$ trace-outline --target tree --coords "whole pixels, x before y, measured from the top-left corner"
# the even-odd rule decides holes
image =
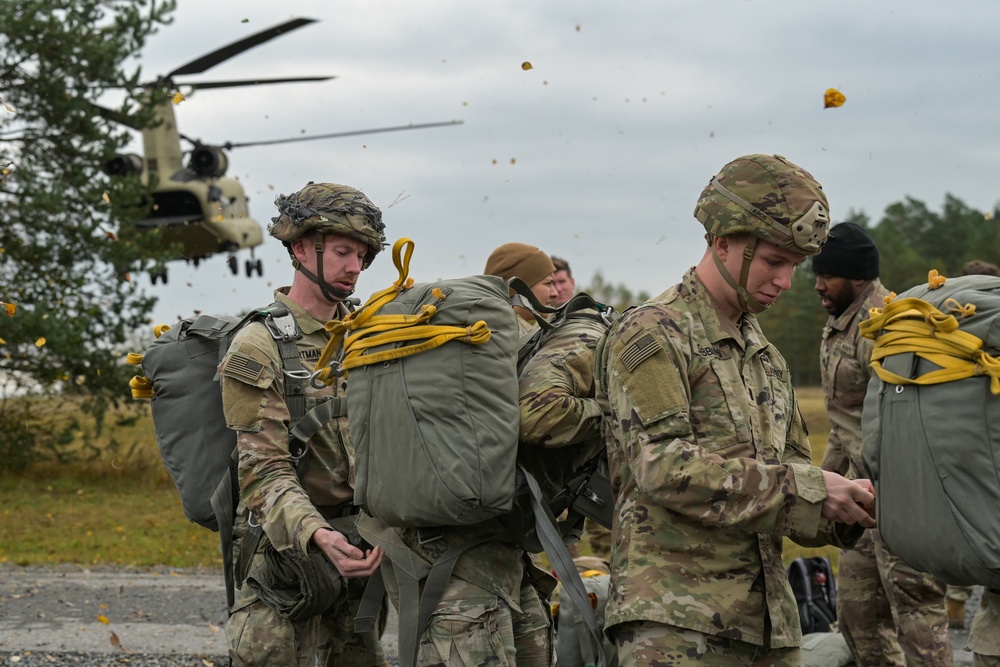
[[[649,299],[650,293],[643,291],[634,294],[625,284],[612,284],[605,279],[602,272],[598,270],[592,278],[590,284],[582,290],[588,293],[598,302],[613,306],[618,312],[622,312],[627,307],[641,303]]]
[[[11,400],[12,395],[79,396],[85,411],[100,421],[110,403],[125,395],[128,372],[121,362],[121,345],[132,331],[144,323],[155,301],[130,281],[129,270],[164,260],[152,237],[138,235],[128,220],[137,218],[135,206],[144,198],[139,178],[109,180],[100,167],[130,140],[126,128],[104,117],[112,116],[138,129],[154,122],[148,106],[138,104],[140,68],[127,72],[126,65],[174,8],[174,0],[6,0],[0,4],[0,251],[0,299],[13,314],[0,319],[0,460],[23,466],[32,448],[59,442],[51,427],[33,425],[33,407],[46,401]],[[102,115],[93,104],[111,88],[125,91],[121,107]]]

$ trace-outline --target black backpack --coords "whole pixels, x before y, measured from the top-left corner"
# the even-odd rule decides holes
[[[800,557],[793,560],[788,568],[787,575],[797,603],[802,634],[832,631],[836,621],[837,589],[835,578],[829,560],[824,557]]]

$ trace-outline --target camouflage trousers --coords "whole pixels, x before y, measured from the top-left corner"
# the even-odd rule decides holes
[[[551,615],[526,574],[519,591],[510,591],[512,599],[519,601],[519,609],[514,609],[498,595],[453,576],[446,587],[442,599],[437,605],[420,640],[418,662],[421,667],[445,667],[449,665],[473,665],[483,667],[551,667],[554,661]],[[382,568],[388,596],[398,610],[399,602],[399,588],[391,568]]]
[[[801,650],[797,647],[771,649],[732,639],[720,637],[678,627],[647,621],[636,621],[617,625],[611,631],[617,650],[619,664],[637,667],[677,667],[681,666],[714,667],[799,667],[803,664]]]
[[[585,521],[584,530],[592,555],[606,560],[610,560],[611,544],[611,531],[600,524],[588,518]]]
[[[952,600],[965,603],[968,600],[972,592],[972,586],[959,586],[947,585],[946,592],[946,598]]]
[[[889,550],[875,529],[866,531],[854,549],[841,552],[839,563],[837,608],[838,626],[848,643],[857,667],[873,665],[914,666],[918,665],[951,667],[952,651],[948,635],[948,623],[944,604],[945,584],[908,566]]]
[[[983,594],[979,610],[973,620],[972,627],[967,647],[974,652],[974,667],[1000,667],[1000,592],[996,592],[986,589]]]
[[[294,623],[284,618],[258,599],[235,609],[227,620],[225,630],[232,664],[236,667],[315,667],[374,667],[387,664],[382,648],[378,632],[354,633],[354,616],[368,579],[353,579],[348,581],[348,600],[321,615]]]

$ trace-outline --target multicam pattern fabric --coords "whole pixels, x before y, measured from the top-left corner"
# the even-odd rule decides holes
[[[839,628],[846,640],[856,663],[860,665],[873,664],[902,667],[907,664],[946,667],[952,665],[952,649],[948,634],[948,622],[944,604],[945,585],[929,575],[915,570],[890,551],[876,529],[867,530],[855,548],[841,553],[839,563],[837,611]]]
[[[985,589],[980,603],[979,610],[974,618],[967,648],[975,653],[976,665],[989,665],[993,667],[1000,665],[1000,593]]]
[[[679,285],[627,313],[611,330],[601,359],[611,411],[610,467],[617,497],[612,554],[612,587],[607,614],[608,627],[635,621],[650,621],[771,648],[795,647],[802,642],[797,610],[781,558],[783,535],[806,546],[854,544],[861,531],[822,519],[820,512],[826,493],[821,470],[811,464],[809,443],[784,359],[765,339],[755,318],[746,314],[737,325],[721,319],[705,287],[692,268]]]
[[[255,322],[239,331],[220,366],[224,410],[228,425],[238,432],[238,466],[241,494],[233,558],[240,559],[240,538],[246,531],[248,513],[261,525],[266,535],[253,558],[254,565],[262,559],[263,548],[270,542],[278,551],[294,549],[304,554],[316,529],[331,528],[320,509],[339,507],[353,500],[351,472],[353,454],[346,417],[340,417],[322,429],[310,440],[308,466],[300,483],[289,451],[288,432],[289,411],[284,401],[284,382],[281,362],[275,342],[263,323]],[[294,624],[266,611],[248,585],[236,588],[236,600],[226,630],[234,656],[250,650],[246,643],[271,642],[294,636],[300,643],[297,648],[305,663],[255,662],[251,664],[314,664],[308,660],[327,644],[349,641],[337,636],[346,621],[337,614],[351,614],[350,609],[340,606],[338,612]],[[304,336],[296,343],[304,369],[311,369],[329,339],[324,326],[279,290],[274,298],[289,308]],[[350,663],[361,667],[383,663],[377,635],[354,638],[368,652]],[[345,387],[343,382],[319,389],[307,385],[307,403],[329,395],[344,397]]]
[[[801,667],[803,660],[801,650],[796,647],[777,648],[763,651],[758,647],[729,638],[647,622],[631,622],[615,627],[615,638],[619,664],[635,667],[656,667],[690,665],[710,667],[716,665],[752,665],[756,667]]]
[[[840,316],[828,318],[823,334],[820,350],[820,366],[827,411],[831,424],[827,448],[821,466],[852,479],[866,478],[861,455],[862,442],[861,421],[862,407],[872,371],[869,367],[874,341],[859,335],[859,324],[866,320],[872,307],[884,307],[883,299],[890,293],[876,278],[868,286]]]
[[[594,354],[597,343],[606,330],[606,325],[589,317],[597,315],[596,311],[580,311],[582,316],[568,320],[551,334],[524,367],[519,379],[520,441],[518,460],[536,477],[546,497],[561,490],[568,475],[605,447],[602,426],[607,406],[606,397],[598,398],[595,391],[594,370]]]

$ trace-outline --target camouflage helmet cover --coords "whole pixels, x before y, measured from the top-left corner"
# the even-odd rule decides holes
[[[287,244],[313,230],[352,237],[365,243],[370,248],[365,258],[366,268],[385,245],[384,225],[380,209],[362,192],[349,186],[330,183],[310,183],[299,192],[288,195],[278,195],[274,201],[279,215],[273,218],[268,230],[271,236]]]
[[[723,167],[702,192],[694,213],[711,236],[727,236],[743,233],[749,233],[776,246],[805,255],[816,255],[826,241],[830,224],[828,202],[821,185],[807,172],[782,156],[755,154],[740,157]]]

